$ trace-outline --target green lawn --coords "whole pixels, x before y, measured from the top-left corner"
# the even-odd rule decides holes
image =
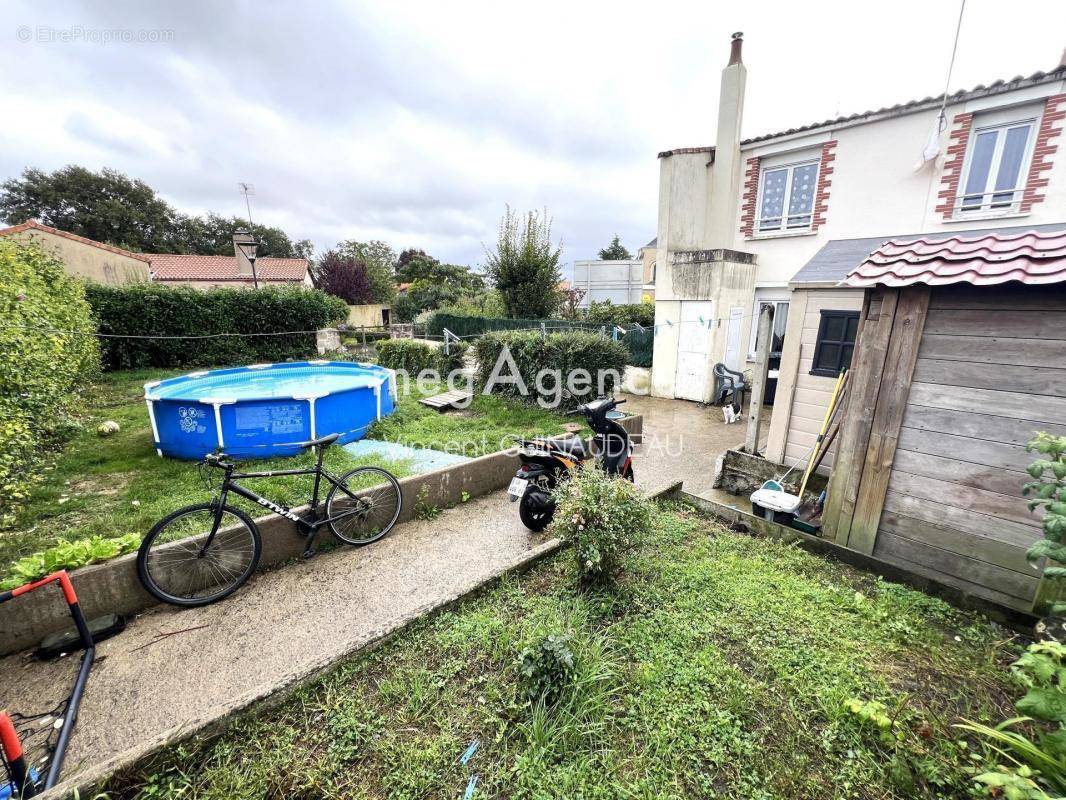
[[[477,798],[967,798],[972,767],[982,756],[950,726],[961,717],[998,721],[1013,714],[1005,666],[1018,651],[1008,632],[981,618],[782,543],[735,534],[680,507],[658,511],[646,541],[627,556],[625,574],[613,594],[577,594],[567,552],[411,630],[362,658],[355,658],[265,715],[239,718],[220,740],[175,748],[106,787],[110,798],[459,798],[472,774],[479,775]],[[575,655],[576,677],[555,708],[530,706],[520,688],[516,654],[549,633],[567,633]],[[482,744],[467,767],[457,761],[474,738]]]
[[[82,429],[52,460],[12,525],[0,531],[0,578],[7,563],[60,542],[92,536],[116,537],[132,533],[142,536],[163,516],[181,506],[210,499],[213,492],[202,484],[195,464],[156,456],[142,390],[144,382],[171,376],[174,371],[138,370],[105,374],[87,393]],[[476,456],[500,449],[499,443],[508,434],[558,434],[567,420],[541,409],[521,407],[500,398],[479,396],[467,412],[442,414],[418,404],[418,396],[412,384],[412,394],[402,398],[394,415],[378,423],[369,433],[370,438],[397,440],[416,446],[455,442],[465,455]],[[283,477],[255,481],[255,488],[270,498],[293,506],[307,501],[312,486],[310,477]],[[356,459],[341,447],[330,447],[324,460],[328,468],[338,473],[365,463],[384,467],[401,477],[412,473],[409,462],[370,457]],[[309,453],[297,457],[257,462],[265,470],[309,465],[314,457]],[[97,436],[96,427],[105,420],[118,421],[121,431],[107,439]],[[259,513],[260,508],[234,496],[233,501]]]

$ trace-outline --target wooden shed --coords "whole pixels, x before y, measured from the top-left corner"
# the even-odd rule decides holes
[[[1017,611],[1039,611],[1051,592],[1025,558],[1026,549],[1042,536],[1039,513],[1030,513],[1020,488],[1029,479],[1024,469],[1035,458],[1024,446],[1040,430],[1066,436],[1066,232],[889,241],[873,252],[841,285],[865,289],[852,368],[850,396],[828,489],[823,535],[840,545]]]

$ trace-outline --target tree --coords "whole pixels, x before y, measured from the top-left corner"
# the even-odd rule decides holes
[[[179,229],[179,215],[144,182],[132,179],[117,171],[105,168],[98,173],[76,165],[70,165],[51,173],[29,168],[23,171],[21,178],[12,178],[0,185],[0,213],[12,225],[31,219],[82,236],[132,250],[150,252],[163,252],[174,249],[175,235]]]
[[[572,286],[561,290],[562,304],[562,314],[565,319],[576,319],[578,310],[577,307],[586,294],[585,289],[576,288]]]
[[[370,277],[375,303],[388,304],[395,299],[396,289],[393,277],[397,257],[395,252],[385,241],[375,240],[365,242],[347,240],[338,244],[335,249],[339,253],[353,257],[365,265]]]
[[[366,265],[352,256],[330,249],[314,265],[314,282],[317,288],[342,299],[349,304],[365,304],[374,302],[374,292],[369,271]]]
[[[620,243],[620,238],[616,233],[609,246],[599,251],[599,260],[628,260],[633,258],[632,254]]]
[[[77,165],[70,165],[51,173],[30,168],[23,171],[21,178],[12,178],[0,184],[0,215],[11,225],[33,218],[46,225],[136,252],[165,252],[205,255],[234,255],[232,235],[239,228],[249,229],[248,221],[238,216],[226,217],[212,213],[201,216],[180,214],[145,183],[108,168],[95,172]],[[312,246],[306,239],[295,243],[280,229],[255,223],[250,230],[260,243],[259,255],[274,257],[310,257]]]
[[[551,240],[551,222],[546,209],[542,218],[535,211],[519,216],[508,206],[501,221],[495,253],[487,251],[486,272],[501,294],[508,314],[512,317],[550,317],[558,310],[561,298],[557,288],[561,278],[558,266],[561,254],[561,246],[553,246]]]

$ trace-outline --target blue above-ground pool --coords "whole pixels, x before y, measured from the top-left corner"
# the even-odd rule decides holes
[[[199,372],[145,384],[145,396],[157,451],[160,455],[196,461],[217,450],[239,458],[265,458],[299,454],[301,442],[335,433],[340,434],[339,444],[359,440],[373,422],[393,411],[396,398],[396,380],[394,371],[375,365],[346,362],[312,361],[277,364],[259,364],[245,367]]]

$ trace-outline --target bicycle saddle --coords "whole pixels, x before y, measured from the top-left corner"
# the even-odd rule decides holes
[[[334,433],[326,436],[306,441],[299,443],[299,446],[307,448],[318,446],[326,447],[335,442],[339,438],[340,434],[338,433]]]

